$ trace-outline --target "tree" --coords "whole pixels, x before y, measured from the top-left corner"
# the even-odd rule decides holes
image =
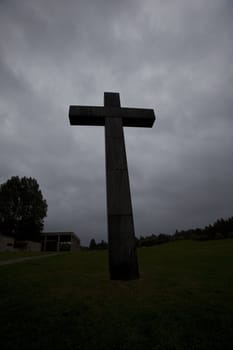
[[[47,213],[47,204],[40,190],[36,179],[23,177],[21,179],[17,176],[15,176],[0,185],[0,232],[13,237],[18,240],[24,240],[28,239],[38,241],[40,238],[40,234],[43,228],[43,220]]]
[[[91,239],[89,246],[90,251],[91,250],[96,249],[97,245],[95,239]]]

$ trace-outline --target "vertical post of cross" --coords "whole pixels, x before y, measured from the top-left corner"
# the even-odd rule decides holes
[[[114,280],[127,280],[139,278],[138,264],[137,259],[132,206],[126,154],[122,117],[105,117],[105,136],[106,158],[107,197],[108,236],[109,246],[109,266],[110,278]],[[119,93],[104,93],[104,107],[120,107],[120,98]]]
[[[155,115],[153,109],[131,108],[122,108],[120,104],[120,98],[119,93],[106,92],[104,95],[104,107],[96,106],[70,106],[69,113],[70,125],[84,125],[105,126],[106,164],[107,192],[108,242],[109,240],[109,264],[110,278],[117,280],[130,280],[139,278],[138,265],[136,251],[136,242],[134,232],[133,214],[131,200],[129,180],[124,137],[123,126],[128,127],[152,127],[155,120]]]

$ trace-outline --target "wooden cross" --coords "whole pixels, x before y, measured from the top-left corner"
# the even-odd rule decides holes
[[[150,109],[126,108],[121,108],[119,93],[104,92],[104,107],[74,106],[70,106],[69,113],[70,125],[86,125],[105,126],[106,169],[107,191],[107,206],[108,228],[109,256],[109,266],[110,278],[114,280],[129,280],[139,278],[138,264],[137,259],[132,206],[125,146],[123,126],[142,127],[152,127],[155,120],[154,110]]]

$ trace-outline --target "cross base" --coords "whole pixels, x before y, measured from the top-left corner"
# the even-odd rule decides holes
[[[139,279],[139,277],[138,266],[134,264],[121,264],[121,265],[114,266],[116,267],[111,266],[110,271],[110,279],[113,280],[134,280]]]

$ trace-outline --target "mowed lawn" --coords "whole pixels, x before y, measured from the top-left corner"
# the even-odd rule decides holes
[[[20,251],[18,252],[0,252],[0,262],[3,261],[10,260],[14,260],[19,258],[32,257],[39,255],[47,255],[51,253],[47,252],[34,252]],[[0,274],[1,276],[1,271]]]
[[[204,242],[181,241],[148,248],[140,248],[138,252],[141,276],[140,280],[128,282],[108,281],[107,251],[85,251],[78,253],[68,253],[44,259],[34,260],[12,265],[0,266],[0,350],[49,349],[133,349],[183,349],[187,350],[192,349],[233,349],[233,239]]]

